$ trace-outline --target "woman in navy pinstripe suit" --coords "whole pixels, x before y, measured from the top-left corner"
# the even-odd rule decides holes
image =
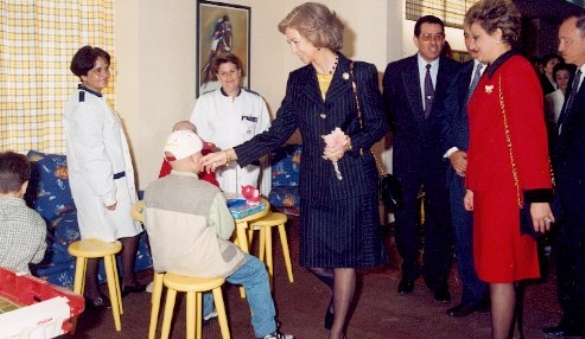
[[[377,171],[370,147],[384,136],[388,129],[378,84],[377,70],[374,65],[358,61],[354,65],[355,80],[350,71],[351,61],[339,52],[343,39],[343,25],[334,12],[319,3],[306,3],[295,8],[279,25],[279,30],[285,34],[293,52],[307,65],[291,73],[287,85],[286,95],[271,128],[242,145],[206,156],[202,161],[209,170],[236,160],[241,167],[282,145],[299,128],[303,141],[303,149],[300,179],[300,249],[300,264],[308,268],[334,291],[328,308],[325,327],[331,330],[329,339],[344,338],[346,318],[355,290],[356,268],[370,268],[386,262],[387,258],[379,232],[377,184]],[[325,143],[322,137],[337,127],[341,128],[347,137],[345,145],[325,151]],[[360,125],[351,84],[353,79],[357,82],[359,100],[362,112],[363,129]],[[337,161],[343,180],[336,178],[332,161]]]

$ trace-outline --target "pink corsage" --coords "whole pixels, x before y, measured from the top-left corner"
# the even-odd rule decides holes
[[[322,136],[324,140],[326,145],[326,149],[332,149],[337,148],[344,147],[348,144],[348,139],[344,132],[337,126],[330,134]],[[336,176],[339,181],[343,179],[341,172],[339,170],[338,164],[336,160],[332,160]],[[323,156],[325,159],[327,157]]]

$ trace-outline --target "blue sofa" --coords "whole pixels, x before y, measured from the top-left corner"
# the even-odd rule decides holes
[[[80,239],[76,210],[70,191],[66,159],[65,155],[49,154],[42,153],[35,151],[29,151],[27,155],[32,165],[32,173],[25,199],[28,205],[39,213],[47,223],[48,243],[48,249],[44,259],[40,264],[33,266],[33,274],[47,280],[52,284],[69,287],[73,285],[75,266],[75,258],[69,255],[67,251],[69,244]],[[143,231],[139,245],[135,269],[139,271],[152,267],[152,260],[146,237],[146,232]],[[98,279],[102,282],[106,280],[102,263]]]
[[[268,199],[272,207],[276,210],[281,211],[289,215],[299,215],[299,175],[301,159],[302,145],[298,144],[291,144],[280,147],[271,153],[272,179],[272,187]]]

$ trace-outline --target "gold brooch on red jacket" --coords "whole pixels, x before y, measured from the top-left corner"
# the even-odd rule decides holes
[[[487,94],[491,94],[493,90],[494,86],[495,85],[485,85],[485,91]]]

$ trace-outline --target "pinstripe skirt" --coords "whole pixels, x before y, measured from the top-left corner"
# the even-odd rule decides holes
[[[317,203],[301,199],[300,206],[300,265],[304,267],[335,268],[371,268],[388,262],[388,257],[381,236],[378,208],[378,198],[376,194],[366,194],[358,197],[332,203]]]

